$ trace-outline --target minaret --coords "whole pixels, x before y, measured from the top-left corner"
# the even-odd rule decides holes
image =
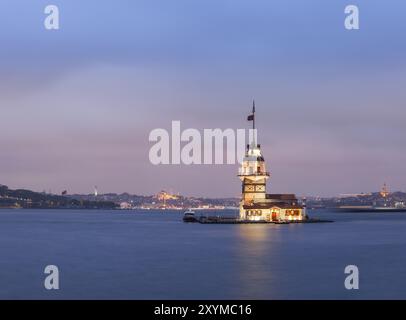
[[[240,220],[246,220],[246,212],[243,207],[253,205],[257,200],[262,201],[266,198],[266,182],[270,175],[266,170],[264,157],[262,155],[260,146],[255,139],[255,102],[253,102],[253,107],[252,114],[248,117],[247,121],[253,121],[254,134],[251,143],[247,145],[246,152],[238,175],[242,182],[242,198],[240,204]]]
[[[385,208],[387,206],[388,198],[388,197],[390,193],[388,188],[386,184],[385,182],[380,192],[380,194],[383,198],[384,200],[384,204]]]

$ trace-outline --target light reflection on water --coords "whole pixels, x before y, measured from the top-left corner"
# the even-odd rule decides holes
[[[274,226],[260,224],[256,225],[238,225],[238,241],[239,245],[237,251],[239,257],[240,265],[239,279],[242,289],[242,293],[247,299],[253,297],[257,298],[265,296],[270,299],[273,297],[272,290],[272,282],[273,274],[268,265],[264,261],[264,257],[272,260],[272,256],[273,246],[277,244],[272,240],[277,237],[278,231]]]

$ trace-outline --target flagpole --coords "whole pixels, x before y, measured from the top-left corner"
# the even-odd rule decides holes
[[[255,134],[255,100],[253,100],[253,135],[254,147],[256,147]]]
[[[253,102],[253,130],[255,130],[255,102]]]

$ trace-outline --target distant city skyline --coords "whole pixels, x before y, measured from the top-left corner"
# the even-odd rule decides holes
[[[0,139],[0,183],[10,187],[73,193],[92,193],[97,184],[99,193],[122,192],[144,195],[155,194],[161,190],[171,190],[188,196],[237,197],[241,191],[237,165],[152,165],[149,160],[149,133],[156,128],[170,128],[172,121],[181,121],[183,129],[190,128],[250,128],[246,118],[251,109],[252,99],[256,99],[258,138],[271,175],[268,184],[269,193],[294,193],[298,195],[331,196],[340,194],[378,191],[385,181],[391,190],[406,191],[406,115],[404,86],[406,82],[405,3],[398,1],[359,0],[361,30],[349,31],[344,28],[344,9],[348,1],[255,0],[251,1],[206,0],[146,1],[87,1],[52,1],[60,10],[60,30],[46,31],[43,26],[45,0],[9,0],[0,2],[0,40],[5,50],[0,51],[0,104],[1,116]]]

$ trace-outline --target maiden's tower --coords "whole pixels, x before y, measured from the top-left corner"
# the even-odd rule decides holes
[[[299,202],[294,194],[266,194],[266,184],[271,175],[266,169],[265,160],[262,154],[261,147],[257,142],[254,133],[252,140],[247,146],[244,158],[238,175],[242,182],[242,195],[240,205],[240,221],[286,222],[295,221],[302,221],[307,219],[305,204]],[[252,121],[255,133],[255,101],[253,107],[252,114],[248,117],[248,121]]]

